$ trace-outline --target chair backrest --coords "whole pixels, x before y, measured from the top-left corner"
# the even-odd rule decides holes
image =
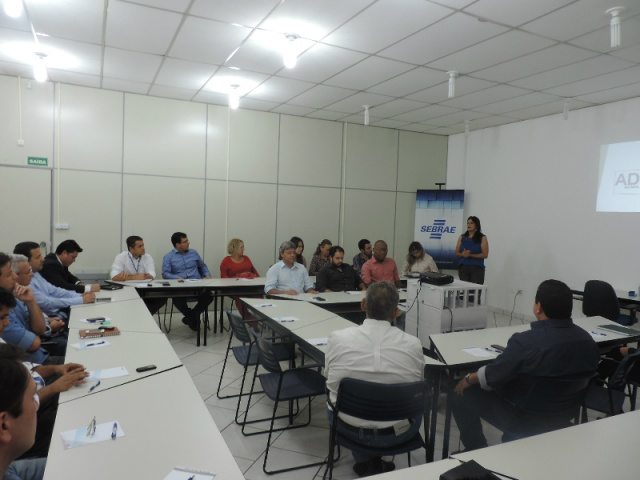
[[[625,356],[621,361],[614,372],[610,377],[607,383],[609,389],[623,391],[628,381],[628,376],[635,363],[640,360],[640,350],[637,350],[635,353]]]
[[[381,384],[357,379],[343,378],[340,384],[335,407],[335,411],[353,416],[362,419],[374,421],[395,421],[423,415],[428,409],[429,400],[427,383],[423,381],[394,384]]]
[[[540,377],[534,380],[530,386],[523,404],[518,406],[525,412],[544,417],[551,417],[567,415],[573,415],[581,405],[590,382],[595,376],[595,372],[589,372],[584,374],[567,377]]]
[[[256,345],[258,348],[259,361],[261,366],[271,373],[282,373],[279,361],[273,347],[272,343],[264,339],[255,329],[251,329],[251,333],[256,340]]]
[[[585,283],[583,297],[583,304],[582,311],[587,316],[602,316],[613,321],[617,321],[620,316],[620,309],[616,293],[612,286],[606,282],[599,280],[590,280]]]
[[[224,310],[227,317],[231,326],[232,331],[235,337],[244,344],[251,343],[251,339],[247,329],[241,317],[231,312],[225,307]]]

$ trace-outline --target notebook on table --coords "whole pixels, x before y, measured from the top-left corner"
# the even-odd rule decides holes
[[[84,339],[85,338],[94,338],[111,336],[120,335],[120,331],[117,327],[113,327],[113,329],[109,329],[107,330],[103,328],[89,329],[83,329],[79,330],[80,338]]]

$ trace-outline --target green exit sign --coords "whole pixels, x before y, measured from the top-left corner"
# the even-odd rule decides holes
[[[48,158],[40,157],[32,157],[30,156],[26,159],[28,160],[27,164],[29,165],[42,166],[48,166]]]

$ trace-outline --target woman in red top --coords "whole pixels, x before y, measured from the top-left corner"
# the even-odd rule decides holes
[[[248,257],[244,255],[244,244],[242,240],[235,238],[229,242],[227,249],[229,256],[224,258],[220,265],[221,278],[252,278],[259,277],[259,274]]]
[[[249,257],[244,255],[244,244],[242,240],[235,238],[228,243],[227,252],[230,254],[221,261],[220,268],[221,278],[246,278],[251,279],[260,276],[258,272],[253,265]],[[244,317],[244,309],[242,304],[239,300],[238,296],[233,297],[239,313]]]

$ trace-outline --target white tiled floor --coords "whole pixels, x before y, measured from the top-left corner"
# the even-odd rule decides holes
[[[195,335],[190,329],[174,320],[172,329],[167,336],[187,369],[240,468],[248,480],[270,479],[287,480],[321,479],[325,467],[315,467],[272,476],[267,475],[262,471],[267,435],[246,436],[242,436],[241,429],[234,421],[237,399],[218,399],[216,395],[229,338],[229,332],[208,335],[208,346],[195,347]],[[315,399],[312,403],[312,421],[310,426],[278,433],[269,455],[269,468],[274,469],[322,460],[328,453],[328,425],[326,417],[325,397]],[[225,370],[222,395],[239,392],[242,369],[231,356]],[[334,469],[334,478],[341,480],[357,478],[352,468],[354,462],[350,454],[345,451]],[[251,418],[265,417],[271,415],[272,402],[262,394],[252,399]],[[489,313],[488,327],[503,326],[522,322],[521,320],[497,313]],[[438,422],[435,458],[440,460],[444,415],[438,415]],[[490,444],[500,444],[501,433],[485,424],[485,434]],[[450,446],[453,451],[459,449],[458,431],[453,421]],[[424,463],[424,454],[418,451],[412,453],[412,465]],[[407,466],[406,454],[393,459],[397,469]],[[444,412],[441,404],[440,413]]]

